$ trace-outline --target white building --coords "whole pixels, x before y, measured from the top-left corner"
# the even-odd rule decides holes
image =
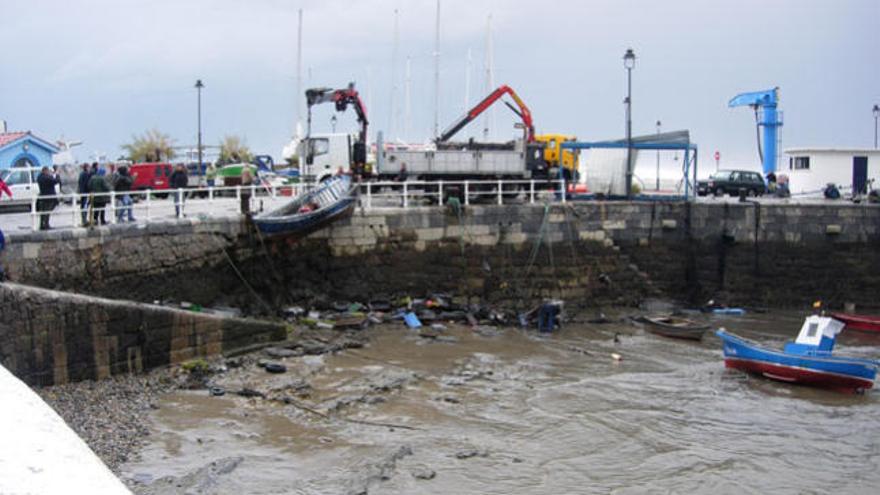
[[[826,148],[793,148],[784,150],[787,160],[783,160],[778,166],[777,175],[785,174],[789,176],[791,194],[820,193],[828,183],[833,183],[844,193],[848,195],[854,190],[865,192],[867,183],[871,179],[875,180],[874,187],[880,188],[880,149]]]

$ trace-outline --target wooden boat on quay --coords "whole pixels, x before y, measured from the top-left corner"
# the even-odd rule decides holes
[[[880,316],[859,315],[843,313],[832,313],[831,316],[845,324],[847,329],[876,332],[880,332]]]
[[[644,324],[646,329],[652,333],[666,337],[689,340],[701,340],[704,333],[709,329],[708,325],[702,324],[688,319],[668,315],[651,317],[647,316],[638,317],[636,321]]]
[[[767,348],[756,343],[730,333],[723,329],[716,330],[716,335],[722,339],[725,366],[779,381],[800,384],[846,392],[859,392],[872,388],[880,362],[861,358],[833,356],[832,352],[836,337],[844,327],[844,323],[833,318],[821,316],[811,316],[806,319],[796,340],[785,345],[782,351]]]
[[[305,192],[278,209],[255,216],[252,220],[261,233],[269,235],[290,235],[301,236],[319,229],[351,213],[356,203],[357,197],[357,186],[347,174],[333,177],[319,185],[316,189]]]

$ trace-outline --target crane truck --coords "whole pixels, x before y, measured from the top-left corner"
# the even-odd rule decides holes
[[[306,136],[298,145],[297,154],[301,168],[301,175],[307,178],[321,181],[334,174],[340,168],[350,172],[359,177],[368,176],[372,173],[367,163],[367,141],[368,121],[366,108],[353,82],[343,89],[320,88],[308,89],[305,93],[308,111]],[[337,112],[344,112],[350,105],[354,108],[360,128],[357,134],[338,133],[311,135],[312,107],[323,103],[333,103]]]
[[[503,84],[445,129],[434,141],[432,149],[385,147],[380,134],[378,138],[375,169],[366,163],[366,140],[367,124],[366,111],[352,83],[345,90],[334,90],[321,88],[305,91],[309,112],[308,131],[299,148],[300,163],[306,165],[301,174],[321,181],[342,167],[363,178],[395,179],[404,167],[409,178],[426,181],[500,180],[555,179],[561,173],[568,181],[577,176],[578,156],[574,150],[561,151],[561,144],[575,137],[557,134],[536,135],[530,110],[513,89]],[[452,142],[451,138],[500,99],[522,120],[516,126],[523,129],[523,138],[504,143]],[[350,103],[357,113],[361,129],[358,135],[340,134],[311,135],[311,106],[325,102],[334,102],[338,111],[344,111]],[[513,99],[515,106],[501,99],[506,95]]]

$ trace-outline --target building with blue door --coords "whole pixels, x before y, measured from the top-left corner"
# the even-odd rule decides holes
[[[0,132],[0,170],[15,167],[40,167],[47,166],[51,167],[53,163],[52,159],[53,155],[59,152],[59,148],[48,141],[36,136],[29,131],[20,132]]]
[[[869,187],[880,188],[880,149],[829,148],[794,148],[786,150],[787,160],[780,163],[776,171],[777,175],[788,175],[791,194],[805,194],[810,193],[820,195],[828,183],[833,183],[847,196],[853,192],[864,194]]]

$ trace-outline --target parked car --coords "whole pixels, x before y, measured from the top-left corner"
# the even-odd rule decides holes
[[[23,167],[16,167],[0,170],[0,174],[12,193],[12,197],[7,196],[5,193],[0,194],[0,208],[7,210],[20,210],[29,209],[32,204],[32,200],[39,195],[39,187],[37,183],[37,178],[41,172],[41,168]],[[62,190],[60,186],[56,186],[56,194],[61,194]]]
[[[697,191],[699,195],[704,196],[711,194],[717,196],[721,196],[725,194],[738,195],[740,189],[745,189],[747,196],[760,196],[766,193],[766,185],[762,176],[757,172],[738,170],[724,170],[713,173],[708,180],[699,180],[697,186]]]
[[[170,177],[174,167],[169,163],[136,163],[130,167],[130,173],[133,178],[132,190],[139,191],[149,190],[158,191],[168,190],[170,187]]]

